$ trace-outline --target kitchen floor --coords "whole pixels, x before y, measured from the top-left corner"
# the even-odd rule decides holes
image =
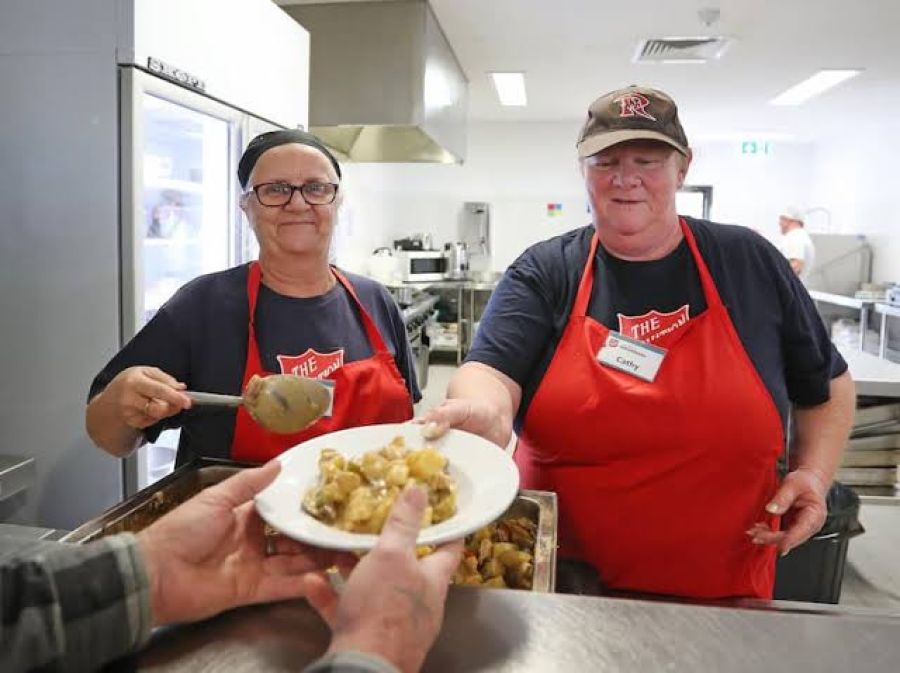
[[[453,375],[456,371],[458,367],[452,365],[430,364],[428,371],[428,382],[426,387],[422,390],[423,398],[415,406],[415,413],[416,417],[424,415],[430,409],[438,405],[444,400],[447,387]]]
[[[896,504],[886,499],[863,502],[859,518],[866,532],[850,541],[844,575],[840,604],[848,606],[884,610],[900,615],[900,503]],[[429,367],[428,384],[423,391],[423,398],[415,407],[417,416],[423,415],[426,411],[442,402],[449,382],[458,367],[451,365],[433,364]],[[514,437],[510,444],[511,451],[515,441]]]
[[[900,503],[892,499],[864,500],[858,517],[866,532],[850,541],[840,601],[841,605],[887,610],[900,615]]]
[[[415,405],[415,413],[416,417],[422,416],[430,409],[440,404],[445,398],[447,388],[452,377],[458,368],[454,365],[438,364],[430,364],[428,374],[428,384],[422,392],[423,396],[419,403]],[[514,432],[507,449],[511,453],[515,445],[516,438]]]

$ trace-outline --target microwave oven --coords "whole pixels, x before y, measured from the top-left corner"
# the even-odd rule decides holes
[[[447,257],[443,251],[435,251],[420,250],[416,251],[395,251],[399,261],[399,271],[403,282],[430,282],[442,280],[446,277],[447,267]]]

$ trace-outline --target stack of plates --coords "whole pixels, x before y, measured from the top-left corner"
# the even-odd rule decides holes
[[[898,469],[900,462],[900,404],[888,404],[857,409],[852,432],[845,451],[841,466],[836,476],[837,480],[850,486],[861,495],[896,495],[899,478]]]

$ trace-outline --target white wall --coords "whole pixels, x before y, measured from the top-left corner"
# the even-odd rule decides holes
[[[133,63],[145,67],[148,57],[153,57],[205,81],[207,94],[268,120],[289,127],[308,125],[309,55],[309,32],[269,0],[177,0],[116,0],[120,14],[119,62]]]
[[[586,222],[586,206],[574,153],[574,136],[578,127],[564,124],[472,124],[469,129],[468,160],[462,165],[422,164],[355,164],[346,166],[346,184],[345,219],[349,210],[354,235],[344,237],[338,247],[339,261],[369,253],[375,245],[388,245],[396,238],[422,231],[431,232],[436,246],[457,239],[457,223],[464,201],[485,201],[491,204],[493,259],[494,269],[501,270],[529,244]],[[562,217],[546,218],[547,202],[563,202]]]
[[[814,147],[809,144],[770,141],[768,154],[742,154],[742,142],[736,140],[701,143],[694,146],[694,160],[687,179],[688,184],[713,185],[713,201],[711,217],[714,221],[748,226],[774,241],[779,236],[778,217],[784,207],[790,205],[805,207],[811,203],[812,187],[810,175],[810,164],[814,155]]]
[[[900,149],[900,121],[892,128],[866,129],[863,125],[846,133],[836,133],[830,141],[817,149],[814,165],[814,198],[828,207],[835,232],[865,234],[872,243],[875,252],[873,262],[873,282],[891,281],[900,283],[900,213],[897,206],[898,173],[897,168]]]
[[[464,165],[415,164],[346,164],[345,169],[345,202],[336,245],[338,263],[352,269],[361,269],[374,247],[389,245],[396,238],[420,231],[431,232],[436,246],[455,239],[458,218],[464,201],[485,201],[491,204],[493,269],[501,271],[530,244],[589,222],[586,197],[578,168],[574,146],[579,124],[575,123],[472,123],[469,129],[468,159]],[[773,143],[769,156],[740,155],[740,142],[710,142],[697,145],[688,183],[713,185],[713,220],[748,225],[773,238],[776,234],[778,210],[788,203],[812,204],[810,168],[815,149],[810,145]],[[563,204],[561,216],[548,217],[547,203]]]

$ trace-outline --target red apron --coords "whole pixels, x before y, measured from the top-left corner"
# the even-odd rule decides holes
[[[363,306],[349,281],[332,266],[332,272],[354,301],[362,318],[364,328],[374,354],[371,358],[347,363],[325,378],[334,382],[334,402],[331,416],[321,418],[305,430],[292,434],[275,434],[267,431],[257,424],[243,407],[238,409],[231,451],[232,459],[253,462],[265,462],[301,442],[326,433],[351,427],[410,420],[413,414],[412,401],[406,384],[370,315]],[[256,340],[254,326],[256,305],[261,279],[260,265],[255,262],[250,265],[247,284],[249,311],[248,347],[242,386],[243,391],[253,375],[267,376],[272,373],[263,369]]]
[[[741,596],[771,598],[774,579],[775,549],[752,544],[744,532],[758,521],[779,522],[763,509],[777,489],[776,461],[783,448],[783,428],[774,402],[743,348],[689,228],[682,219],[681,227],[699,272],[708,309],[684,326],[653,343],[669,350],[653,383],[600,364],[595,357],[610,331],[586,315],[593,284],[598,237],[594,237],[569,320],[550,365],[529,407],[515,456],[525,488],[549,490],[558,493],[560,556],[591,562],[608,588],[706,598]]]

